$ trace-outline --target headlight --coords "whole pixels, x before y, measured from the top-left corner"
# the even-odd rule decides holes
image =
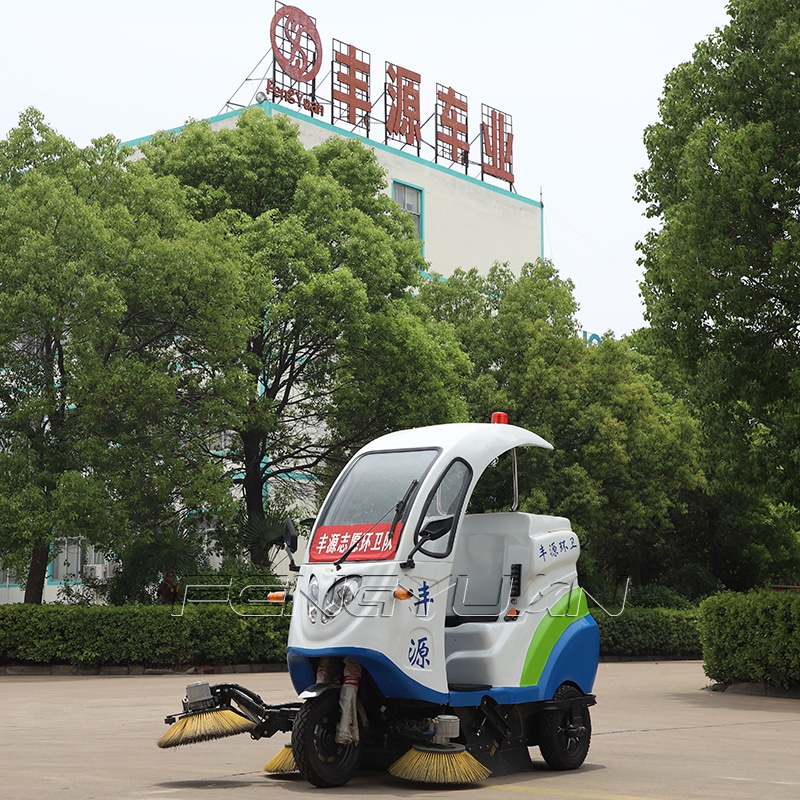
[[[307,612],[309,620],[313,623],[317,622],[319,603],[319,582],[315,575],[311,575],[309,579],[306,603],[307,601]]]
[[[354,600],[361,585],[361,578],[356,576],[350,576],[338,580],[333,584],[326,594],[321,604],[322,614],[322,622],[325,623],[336,617],[349,604]]]

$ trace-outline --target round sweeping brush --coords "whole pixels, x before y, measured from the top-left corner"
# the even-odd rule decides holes
[[[189,713],[179,718],[157,741],[157,745],[162,748],[167,748],[226,737],[252,731],[255,727],[254,722],[229,708],[211,710]]]
[[[390,774],[408,781],[443,784],[462,784],[479,782],[490,776],[491,772],[469,753],[463,745],[452,743],[447,744],[414,744],[410,750],[389,767]]]
[[[293,753],[291,744],[286,744],[276,755],[265,764],[264,771],[270,773],[287,773],[297,771],[297,765]]]

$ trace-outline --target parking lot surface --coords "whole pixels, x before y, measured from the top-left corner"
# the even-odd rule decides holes
[[[410,784],[383,773],[360,773],[348,785],[335,789],[315,789],[297,775],[267,776],[262,767],[289,739],[285,733],[256,743],[246,735],[163,751],[154,745],[165,729],[164,715],[180,711],[186,684],[199,679],[195,675],[83,676],[0,676],[0,701],[3,717],[0,727],[0,794],[8,800],[223,800],[263,800],[268,797],[318,798],[322,796],[474,798],[574,798],[578,800],[624,800],[796,798],[800,795],[800,758],[796,755],[800,733],[800,700],[731,691],[711,691],[700,662],[601,663],[595,688],[598,704],[592,708],[593,738],[586,764],[576,772],[549,772],[533,748],[534,770],[523,774],[492,778],[472,787],[450,788]],[[295,700],[287,673],[254,673],[227,677],[257,692],[268,704]]]

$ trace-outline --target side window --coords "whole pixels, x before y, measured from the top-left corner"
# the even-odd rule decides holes
[[[393,182],[392,193],[393,191],[393,199],[400,205],[402,209],[410,213],[414,221],[417,237],[421,239],[421,208],[422,204],[421,199],[421,190],[405,184],[397,182]]]
[[[437,540],[429,542],[420,548],[420,552],[433,557],[443,557],[450,553],[456,525],[472,476],[471,469],[464,461],[455,460],[450,466],[431,495],[426,506],[417,535],[432,520],[448,516],[453,516],[453,526],[449,534]]]

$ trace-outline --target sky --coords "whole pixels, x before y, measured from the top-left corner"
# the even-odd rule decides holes
[[[574,286],[579,324],[588,333],[624,335],[646,324],[639,291],[641,276],[636,245],[654,224],[634,200],[635,174],[648,165],[642,138],[646,127],[658,121],[658,104],[668,72],[691,58],[695,45],[728,23],[725,0],[506,0],[497,3],[466,0],[398,0],[392,4],[366,0],[292,0],[315,20],[327,54],[334,38],[371,53],[373,87],[381,83],[386,60],[421,73],[423,114],[434,109],[435,84],[451,86],[469,99],[471,128],[478,123],[482,102],[512,116],[514,136],[513,167],[518,194],[544,203],[544,254]],[[3,9],[4,42],[0,47],[0,138],[4,138],[26,108],[37,107],[49,125],[82,147],[106,133],[127,141],[224,112],[228,100],[242,98],[242,84],[270,51],[269,26],[275,10],[274,0],[142,0],[116,5],[105,0],[25,0]]]

